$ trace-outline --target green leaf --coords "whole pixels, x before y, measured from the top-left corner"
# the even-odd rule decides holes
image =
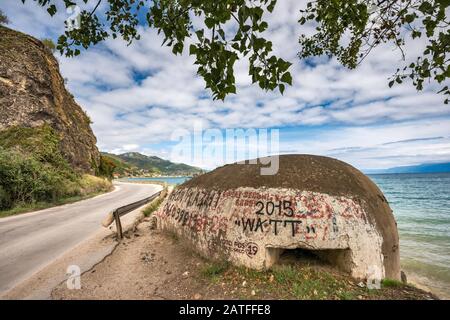
[[[405,16],[405,22],[410,23],[412,23],[415,19],[415,15],[413,14],[409,14]]]
[[[265,31],[268,27],[268,23],[264,21],[259,25],[259,31],[261,32]]]
[[[267,5],[267,9],[269,12],[273,12],[274,8],[276,4],[277,0],[272,0],[268,6]]]
[[[292,85],[292,77],[290,73],[288,72],[287,72],[283,74],[281,78],[281,81],[290,84],[288,85]]]
[[[55,5],[54,4],[50,5],[47,9],[48,13],[52,16],[54,16],[57,11],[57,9]]]
[[[205,22],[204,20],[206,26],[210,29],[211,29],[216,25],[216,21],[213,19],[209,17],[205,18]]]
[[[418,9],[420,9],[418,10],[424,13],[428,13],[432,12],[433,8],[432,4],[430,2],[426,1],[422,2]]]
[[[191,44],[189,50],[189,54],[191,55],[195,55],[197,52],[197,48],[195,44]]]

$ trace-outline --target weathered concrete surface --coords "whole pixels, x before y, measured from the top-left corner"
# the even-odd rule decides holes
[[[400,279],[398,237],[396,225],[392,212],[383,194],[371,180],[352,166],[331,158],[306,155],[282,155],[280,159],[280,170],[275,176],[260,176],[260,165],[241,164],[227,165],[191,180],[174,190],[157,213],[159,228],[174,232],[193,245],[199,252],[208,257],[228,260],[236,264],[259,269],[269,267],[275,263],[283,249],[301,248],[311,250],[357,278],[365,278],[375,271],[380,272],[381,277]]]

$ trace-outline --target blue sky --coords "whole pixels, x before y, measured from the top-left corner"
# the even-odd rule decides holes
[[[134,151],[171,159],[172,133],[178,129],[192,130],[194,122],[201,121],[205,128],[276,128],[280,130],[280,153],[305,153],[327,155],[346,161],[361,169],[374,169],[433,162],[450,162],[450,107],[443,104],[443,97],[433,92],[436,88],[431,85],[421,92],[417,92],[410,84],[388,87],[388,77],[402,64],[400,52],[387,45],[375,49],[357,70],[347,70],[333,59],[317,58],[304,63],[295,56],[299,50],[298,37],[300,30],[311,32],[312,26],[301,27],[296,22],[305,1],[285,0],[279,2],[273,14],[267,17],[270,27],[265,36],[273,40],[275,53],[292,62],[293,86],[286,89],[284,97],[277,92],[267,93],[252,85],[247,73],[246,62],[239,62],[236,67],[238,94],[228,97],[225,102],[211,100],[209,91],[205,90],[203,80],[197,76],[192,56],[173,56],[169,48],[161,47],[162,38],[153,30],[141,28],[142,40],[127,47],[122,40],[109,40],[73,58],[58,57],[62,74],[68,80],[67,87],[90,116],[100,149],[116,153]],[[42,9],[29,0],[24,6],[19,0],[2,0],[0,7],[8,16],[11,22],[10,27],[40,38],[49,37],[55,40],[64,29],[64,21],[69,16],[63,9],[53,19]],[[407,41],[407,61],[414,59],[424,46],[420,41]],[[206,163],[192,163],[204,167],[211,167]],[[95,5],[91,0],[87,6]]]

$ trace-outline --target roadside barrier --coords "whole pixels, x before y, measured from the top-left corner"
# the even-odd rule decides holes
[[[116,223],[117,235],[119,239],[122,239],[123,237],[122,225],[121,224],[120,217],[123,216],[139,207],[150,202],[155,199],[160,195],[163,190],[161,190],[151,196],[135,202],[125,205],[115,209],[103,220],[102,225],[107,228],[114,220]]]

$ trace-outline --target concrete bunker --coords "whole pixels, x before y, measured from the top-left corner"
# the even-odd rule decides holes
[[[165,201],[156,214],[158,221],[158,228],[175,233],[204,256],[213,259],[224,259],[233,263],[257,269],[270,268],[279,261],[282,254],[294,250],[302,250],[310,253],[357,278],[366,278],[374,275],[396,279],[400,279],[398,233],[392,211],[382,193],[370,179],[352,166],[332,158],[307,155],[282,155],[279,159],[279,169],[277,174],[270,176],[260,175],[260,164],[238,164],[226,165],[206,174],[194,178],[176,188]]]

